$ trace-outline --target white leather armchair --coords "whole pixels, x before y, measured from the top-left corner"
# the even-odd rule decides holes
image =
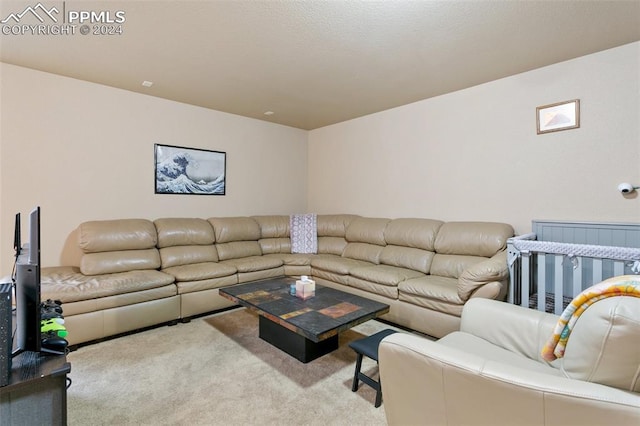
[[[435,341],[404,333],[397,333],[384,339],[379,347],[379,364],[386,417],[390,425],[610,425],[640,425],[640,297],[618,296],[600,300],[588,308],[578,320],[568,341],[564,357],[550,363],[541,359],[541,349],[551,335],[558,316],[488,299],[472,299],[464,307],[460,330]]]

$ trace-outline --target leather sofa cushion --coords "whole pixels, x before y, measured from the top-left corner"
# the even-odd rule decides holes
[[[355,268],[350,271],[350,275],[354,277],[374,283],[390,286],[396,286],[401,282],[411,278],[425,277],[425,274],[412,269],[402,268],[386,265],[374,265],[376,266],[371,266]]]
[[[214,229],[216,243],[224,243],[236,241],[256,241],[260,239],[261,233],[258,223],[252,217],[226,217],[224,218],[209,218],[208,220],[212,225]]]
[[[160,254],[162,269],[164,269],[176,266],[194,264],[206,262],[218,262],[218,257],[216,247],[212,245],[195,245],[191,246],[180,246],[164,247],[159,250]]]
[[[225,287],[234,285],[238,283],[238,276],[235,274],[218,278],[206,279],[202,279],[194,281],[180,281],[176,283],[178,294],[184,294]]]
[[[358,260],[369,262],[375,264],[380,264],[380,256],[382,252],[383,247],[378,245],[372,244],[353,242],[347,243],[347,245],[343,253],[342,257]]]
[[[384,234],[385,229],[390,220],[383,218],[371,218],[357,217],[350,223],[346,229],[345,238],[349,243],[353,242],[366,243],[382,246],[386,245]]]
[[[408,247],[404,247],[393,245],[388,245],[383,248],[380,257],[380,263],[410,269],[421,272],[425,274],[429,272],[434,255],[434,253],[429,251]]]
[[[259,225],[261,233],[261,238],[286,238],[290,237],[290,216],[284,215],[268,215],[263,216],[251,216]]]
[[[223,265],[231,265],[237,268],[238,273],[243,273],[261,271],[281,267],[284,263],[282,259],[270,256],[262,256],[255,256],[231,259],[222,262]]]
[[[439,230],[435,242],[435,249],[437,253],[444,254],[469,255],[476,256],[491,257],[500,251],[506,248],[507,239],[514,235],[514,231],[511,225],[501,223],[483,222],[447,222],[442,225]]]
[[[339,214],[335,215],[317,215],[317,232],[318,236],[337,237],[344,237],[345,235],[347,226],[358,216],[345,214]]]
[[[467,269],[479,263],[487,260],[486,258],[473,256],[457,255],[451,255],[435,254],[431,263],[430,274],[433,275],[452,278],[457,278]]]
[[[252,256],[258,256],[262,255],[261,249],[258,241],[233,241],[235,242],[221,243],[216,243],[216,247],[219,260],[226,260],[238,258],[242,258]]]
[[[284,265],[291,266],[308,266],[311,264],[311,260],[312,254],[290,253],[284,253],[277,255],[271,255],[283,260]]]
[[[153,248],[144,250],[132,250],[101,252],[84,254],[80,261],[80,271],[84,274],[89,276],[130,271],[159,269],[161,265],[160,257],[157,249]]]
[[[348,275],[352,269],[365,266],[372,266],[372,263],[354,259],[329,255],[319,255],[311,259],[311,267],[343,275]]]
[[[366,292],[375,294],[383,296],[390,299],[394,300],[398,298],[398,290],[396,286],[391,286],[368,281],[350,275],[346,277],[347,279],[347,285],[351,287],[366,291]]]
[[[120,219],[116,220],[94,221],[85,222],[79,225],[78,231],[78,242],[79,246],[84,253],[93,253],[126,250],[142,250],[156,247],[157,241],[157,233],[153,222],[143,219]]]
[[[461,299],[465,301],[469,299],[475,290],[491,282],[507,282],[509,274],[507,263],[507,253],[504,251],[497,254],[490,259],[479,262],[470,267],[461,273],[458,280],[458,293]]]
[[[402,296],[414,296],[413,300],[420,299],[433,299],[460,306],[460,314],[463,303],[457,292],[457,279],[428,275],[423,277],[409,279],[398,284],[398,288],[400,293],[400,300],[405,300]]]
[[[311,267],[311,275],[313,276],[317,283],[323,284],[323,280],[347,286],[349,285],[348,280],[353,278],[348,275],[338,273]]]
[[[386,244],[407,247],[417,248],[434,252],[434,247],[437,234],[443,222],[438,220],[411,218],[392,219],[387,225],[384,231],[384,236]]]
[[[318,254],[331,254],[341,256],[346,248],[347,242],[344,237],[320,236],[318,238]]]
[[[640,392],[640,323],[639,319],[640,305],[640,298],[628,296],[620,296],[603,299],[589,306],[578,319],[573,330],[568,339],[562,364],[565,374],[572,379],[598,383],[628,391]],[[640,277],[634,277],[639,283]]]
[[[158,248],[174,246],[212,245],[215,241],[214,232],[210,223],[204,219],[196,218],[161,218],[154,221],[158,236]]]
[[[523,356],[519,353],[509,350],[469,333],[461,332],[453,332],[439,339],[438,343],[452,348],[456,348],[467,354],[470,354],[502,364],[523,369],[536,374],[543,374],[562,377],[561,371],[544,363]]]
[[[163,269],[162,271],[175,277],[176,281],[180,282],[202,280],[215,278],[219,278],[235,274],[237,272],[237,268],[232,265],[213,262],[205,262],[171,267]]]
[[[272,238],[263,238],[258,241],[263,254],[284,253],[291,253],[291,242],[290,238],[276,237]]]
[[[80,272],[78,267],[63,267],[43,268],[41,275],[42,300],[49,298],[60,300],[63,304],[117,295],[141,292],[145,290],[164,287],[174,282],[174,277],[160,271],[151,270],[141,271],[133,271],[92,276],[88,276]],[[177,294],[174,286],[174,290],[171,295]]]

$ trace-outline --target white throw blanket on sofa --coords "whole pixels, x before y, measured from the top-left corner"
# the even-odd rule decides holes
[[[292,247],[291,252],[294,253],[317,253],[318,244],[317,243],[317,214],[294,214],[290,216],[290,235]]]

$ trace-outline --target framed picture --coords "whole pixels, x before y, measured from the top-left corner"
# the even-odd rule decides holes
[[[536,108],[537,134],[541,134],[558,131],[579,128],[580,126],[580,116],[579,99],[542,106]]]
[[[224,152],[182,147],[167,145],[155,144],[155,194],[186,194],[209,195],[225,195],[226,181],[226,153]]]

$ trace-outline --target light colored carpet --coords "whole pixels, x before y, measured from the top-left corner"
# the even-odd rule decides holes
[[[339,349],[309,363],[304,364],[260,339],[258,335],[258,316],[244,309],[238,309],[170,327],[166,326],[80,348],[67,356],[73,367],[69,376],[74,381],[68,391],[68,425],[122,425],[126,424],[167,425],[373,425],[386,425],[384,406],[374,408],[375,391],[362,383],[357,393],[351,391],[356,355],[347,345],[352,341],[392,326],[376,321],[369,321],[341,334]],[[377,365],[366,357],[362,371],[377,378]]]

